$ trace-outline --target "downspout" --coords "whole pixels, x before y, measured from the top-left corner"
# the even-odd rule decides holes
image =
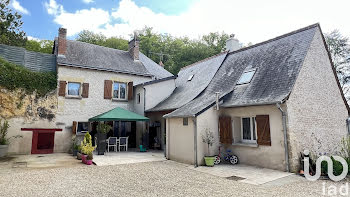
[[[194,118],[191,120],[193,120],[194,132],[194,166],[195,168],[198,167],[197,154],[197,123],[195,115]]]
[[[279,109],[282,114],[282,121],[284,137],[284,142],[285,154],[286,168],[287,172],[290,172],[289,165],[289,152],[288,148],[287,133],[286,115],[285,110],[284,112],[279,103],[276,103],[277,108]]]

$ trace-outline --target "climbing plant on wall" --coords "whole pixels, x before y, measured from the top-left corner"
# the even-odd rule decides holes
[[[43,96],[56,88],[57,84],[57,77],[56,73],[52,72],[37,72],[31,71],[25,67],[16,65],[8,62],[0,58],[0,86],[5,88],[9,90],[22,89],[27,93],[32,94],[35,90],[38,96]]]

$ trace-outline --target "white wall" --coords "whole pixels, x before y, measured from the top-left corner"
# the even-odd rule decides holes
[[[298,170],[299,165],[298,161],[299,153],[306,149],[317,154],[322,153],[332,154],[336,153],[339,148],[341,138],[347,135],[346,124],[346,120],[348,113],[339,89],[324,45],[322,39],[320,31],[316,31],[315,35],[301,69],[293,90],[287,102],[288,116],[288,131],[291,148],[291,164],[294,171]]]
[[[56,122],[63,127],[62,135],[66,136],[65,132],[71,134],[72,121],[78,121],[87,122],[89,118],[100,114],[116,107],[121,107],[131,111],[135,111],[134,104],[135,96],[132,101],[113,101],[110,99],[104,99],[104,80],[110,80],[124,82],[129,82],[133,81],[134,84],[145,82],[150,80],[152,78],[147,77],[102,71],[99,71],[87,69],[82,69],[64,66],[58,66],[58,81],[68,81],[85,83],[89,83],[89,94],[88,98],[72,99],[58,96],[58,109]],[[59,149],[60,150],[68,150],[68,145]],[[70,137],[65,139],[70,141]]]
[[[144,87],[146,90],[146,96],[145,111],[154,107],[162,101],[169,97],[171,95],[175,88],[175,79],[169,79],[171,80],[167,80],[156,83],[148,84],[150,85],[145,85]]]

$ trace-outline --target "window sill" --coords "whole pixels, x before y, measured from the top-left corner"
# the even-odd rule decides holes
[[[128,102],[128,100],[126,99],[112,99],[113,102]]]
[[[232,143],[233,146],[237,146],[248,147],[257,148],[259,145],[255,143],[246,143],[238,142],[236,143]]]
[[[66,99],[82,99],[82,97],[80,96],[65,96]]]

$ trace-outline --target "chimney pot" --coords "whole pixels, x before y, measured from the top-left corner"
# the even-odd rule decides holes
[[[67,29],[63,28],[59,28],[58,37],[58,55],[62,55],[65,56],[67,47],[66,42]]]

